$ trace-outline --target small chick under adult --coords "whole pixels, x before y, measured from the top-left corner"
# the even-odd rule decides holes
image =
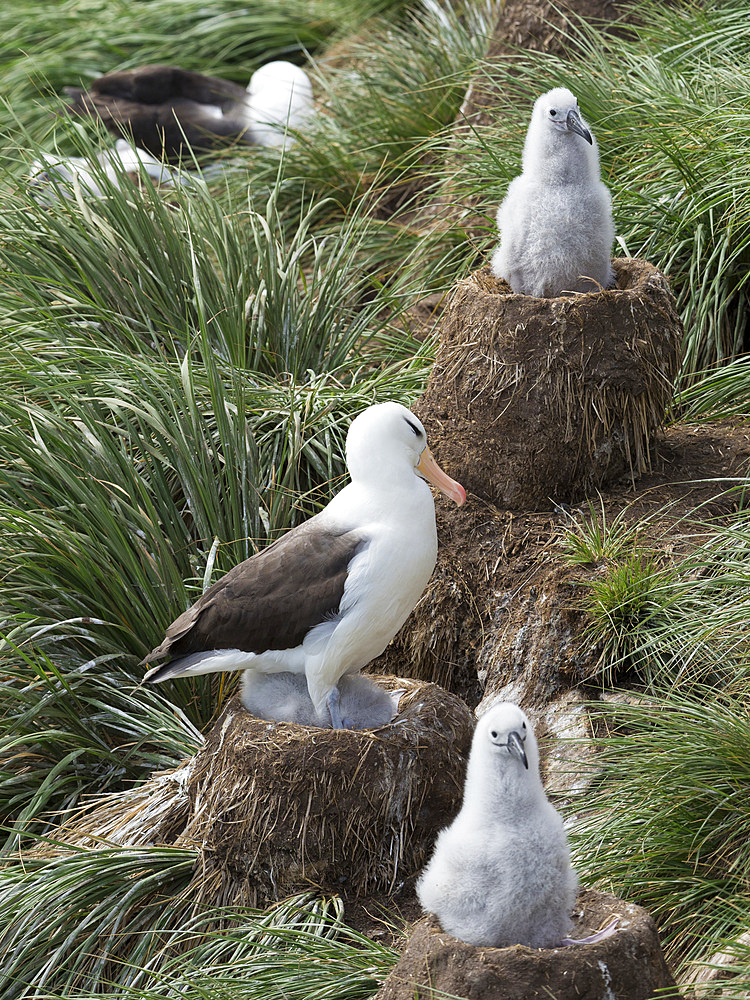
[[[571,865],[562,819],[547,798],[540,778],[537,742],[527,716],[512,703],[501,703],[490,708],[477,724],[469,760],[462,808],[453,823],[439,834],[433,855],[417,884],[417,894],[425,910],[436,915],[444,931],[472,945],[500,947],[518,944],[534,947],[555,947],[561,945],[572,927],[571,913],[576,902],[577,876]]]
[[[566,88],[556,88],[538,98],[535,103],[523,150],[523,172],[511,182],[506,196],[497,213],[497,223],[501,233],[500,243],[492,256],[491,267],[495,276],[507,281],[514,292],[542,297],[552,297],[567,292],[589,292],[610,288],[614,283],[611,256],[614,231],[609,190],[601,180],[597,144],[578,109],[576,97]]]
[[[270,720],[291,722],[299,725],[331,728],[330,712],[317,712],[309,694],[305,676],[288,672],[265,674],[248,670],[243,674],[240,698],[245,708],[258,718]],[[338,687],[340,697],[339,708],[344,728],[352,730],[373,729],[390,724],[397,711],[398,692],[389,692],[364,675],[348,674],[339,680]]]

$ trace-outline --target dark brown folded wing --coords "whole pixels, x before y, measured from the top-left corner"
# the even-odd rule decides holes
[[[242,101],[246,95],[245,87],[234,82],[169,65],[154,64],[133,69],[106,74],[94,80],[88,88],[90,94],[128,100],[136,103],[158,105],[170,100],[185,98],[198,103],[220,105]]]
[[[234,648],[254,653],[297,647],[313,627],[338,612],[351,559],[367,542],[359,531],[338,533],[319,527],[315,517],[287,533],[260,553],[237,565],[205,592],[199,600],[168,627],[164,641],[141,662],[148,663],[163,657],[177,657],[204,650]]]
[[[108,130],[119,136],[124,135],[140,147],[159,157],[165,152],[171,161],[178,161],[186,143],[196,151],[208,150],[237,141],[249,144],[251,140],[241,113],[232,114],[234,108],[243,109],[246,92],[243,87],[233,82],[170,66],[153,65],[131,70],[111,73],[94,80],[87,91],[67,86],[68,109],[72,114],[97,116]],[[204,111],[203,105],[220,106],[227,118],[218,118]]]

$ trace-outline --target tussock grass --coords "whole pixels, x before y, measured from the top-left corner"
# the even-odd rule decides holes
[[[29,846],[28,835],[49,834],[81,800],[141,779],[144,773],[170,767],[202,746],[203,739],[184,713],[153,690],[138,688],[139,679],[112,665],[113,656],[82,664],[72,657],[53,659],[42,652],[7,648],[0,655],[2,670],[0,697],[4,714],[0,748],[0,814],[3,818],[5,842],[1,853],[6,857],[16,857],[20,846]]]
[[[603,768],[598,791],[588,792],[585,807],[573,836],[574,861],[584,878],[651,909],[657,919],[668,956],[682,968],[689,962],[710,957],[721,940],[747,927],[750,818],[748,791],[750,784],[750,730],[743,704],[747,696],[747,677],[725,691],[697,686],[688,694],[670,690],[600,709],[602,721],[611,727],[611,735],[599,740],[597,763]]]
[[[695,545],[688,555],[673,559],[636,540],[606,563],[604,572],[589,582],[585,602],[592,620],[587,634],[602,647],[601,670],[609,682],[629,671],[654,689],[668,681],[684,690],[695,683],[712,681],[724,684],[746,673],[750,647],[750,522],[746,511],[740,511],[730,523],[698,526]]]
[[[3,929],[0,944],[6,957],[0,977],[4,997],[42,997],[52,989],[69,990],[90,981],[113,978],[125,956],[129,964],[146,958],[163,932],[190,910],[180,898],[180,889],[186,885],[195,860],[195,852],[170,848],[130,849],[110,849],[82,852],[60,846],[58,856],[41,858],[25,857],[22,865],[7,864],[0,873],[0,921]]]
[[[386,23],[349,45],[346,63],[331,67],[321,79],[324,109],[304,139],[289,153],[288,175],[304,177],[306,186],[346,202],[363,190],[388,188],[379,214],[389,215],[416,193],[423,204],[440,178],[440,165],[431,153],[431,147],[454,121],[476,66],[487,49],[493,22],[493,5],[484,1],[463,8],[429,2],[401,26]]]
[[[744,422],[750,419],[750,357],[743,355],[726,364],[698,374],[694,383],[680,391],[675,402],[675,408],[682,418],[690,421],[729,418],[739,419]]]
[[[573,565],[595,565],[602,562],[616,559],[631,549],[641,527],[640,522],[638,524],[628,523],[628,508],[623,508],[608,522],[603,500],[600,494],[598,510],[596,505],[590,498],[586,503],[587,513],[580,516],[570,515],[572,522],[563,532],[562,543],[565,560]]]
[[[298,896],[266,911],[212,906],[183,893],[196,859],[195,851],[172,848],[106,848],[81,852],[51,843],[52,857],[28,857],[22,866],[7,866],[0,875],[0,917],[3,929],[2,943],[7,959],[0,974],[3,996],[45,998],[57,996],[224,996],[267,997],[329,998],[342,988],[353,998],[370,996],[395,961],[396,953],[344,927],[340,901]]]
[[[387,335],[409,301],[404,294],[405,279],[393,274],[395,257],[404,250],[396,237],[384,241],[380,224],[369,221],[362,208],[339,220],[334,234],[322,224],[328,202],[304,203],[288,221],[278,209],[280,184],[262,204],[240,190],[212,192],[200,178],[165,195],[146,181],[140,186],[126,176],[117,184],[100,175],[105,198],[88,197],[75,185],[59,181],[54,206],[23,192],[8,207],[0,223],[0,310],[0,328],[10,332],[10,341],[37,344],[40,333],[65,344],[98,346],[111,343],[141,354],[183,354],[203,337],[210,350],[236,366],[270,376],[301,376],[308,370],[337,370],[356,348],[360,359],[367,340],[379,334]],[[379,316],[371,301],[388,277],[389,314]],[[81,138],[80,151],[92,155],[95,147]]]
[[[643,546],[617,556],[590,589],[591,634],[603,644],[602,667],[609,681],[626,678],[643,686],[641,695],[630,690],[613,702],[591,706],[599,725],[594,766],[599,772],[580,814],[574,839],[575,861],[584,878],[649,908],[656,916],[668,954],[686,980],[747,927],[750,817],[747,806],[750,783],[750,736],[746,709],[750,656],[750,541],[748,512],[740,511],[730,523],[702,525],[701,537],[687,556],[669,560]],[[741,954],[733,977],[737,983],[750,974]]]

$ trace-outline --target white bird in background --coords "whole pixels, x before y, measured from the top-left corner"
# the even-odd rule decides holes
[[[183,172],[174,171],[148,153],[121,139],[116,142],[114,147],[103,150],[90,159],[83,157],[60,157],[53,154],[43,153],[31,163],[28,177],[31,189],[41,189],[48,200],[53,200],[61,189],[66,196],[72,195],[72,190],[77,183],[82,191],[95,197],[104,197],[107,189],[104,177],[115,187],[120,186],[123,175],[127,173],[139,175],[143,169],[150,178],[160,186],[188,183],[188,176]]]
[[[434,569],[437,551],[434,501],[426,479],[461,506],[467,498],[464,489],[441,470],[428,451],[424,426],[408,409],[393,401],[369,407],[354,419],[347,434],[346,459],[351,481],[321,512],[287,533],[272,545],[232,569],[168,627],[164,641],[145,658],[144,664],[168,656],[170,661],[149,671],[145,679],[153,681],[218,671],[247,669],[270,673],[286,671],[305,674],[310,697],[319,716],[329,712],[333,728],[343,728],[337,684],[343,675],[358,671],[382,652],[414,608]]]
[[[313,115],[313,98],[312,87],[308,76],[303,69],[287,61],[278,60],[264,65],[254,73],[247,88],[246,114],[250,136],[258,144],[264,146],[287,146],[291,138],[288,130],[303,131]]]
[[[562,944],[572,925],[571,915],[576,901],[577,876],[570,864],[568,847],[562,819],[547,798],[540,778],[538,746],[529,719],[515,704],[501,703],[490,708],[477,723],[469,759],[462,808],[452,824],[440,832],[432,858],[417,883],[417,894],[425,910],[436,915],[445,932],[474,945],[499,947],[520,944],[532,947],[554,947]]]
[[[523,173],[512,181],[497,214],[500,242],[492,257],[491,267],[495,276],[507,281],[514,292],[543,297],[557,296],[565,292],[589,292],[610,288],[615,281],[610,259],[614,233],[609,190],[601,180],[597,144],[580,113],[574,96],[568,89],[556,88],[538,98],[535,103],[523,150]]]
[[[246,88],[234,82],[169,65],[155,64],[106,74],[92,81],[87,90],[76,87],[64,87],[68,99],[67,108],[72,115],[97,117],[114,135],[130,137],[135,145],[171,162],[179,163],[186,154],[210,152],[234,144],[273,146],[287,145],[291,138],[287,129],[303,129],[313,115],[313,97],[310,79],[303,69],[287,61],[277,60],[260,67],[252,76]]]
[[[300,725],[330,728],[331,722],[328,711],[322,716],[317,713],[310,697],[304,675],[289,673],[262,674],[254,670],[246,670],[243,675],[240,698],[245,708],[258,718],[272,720],[292,722]],[[343,728],[354,730],[379,728],[391,722],[397,710],[400,691],[389,692],[367,677],[359,674],[347,674],[339,679],[340,706]]]

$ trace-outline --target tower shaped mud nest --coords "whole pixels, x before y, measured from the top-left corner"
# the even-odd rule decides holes
[[[573,938],[580,938],[603,928],[614,919],[617,925],[614,934],[594,943],[553,948],[532,948],[520,945],[495,948],[470,945],[443,932],[433,917],[425,917],[415,925],[403,953],[374,1000],[412,1000],[416,997],[461,997],[467,1000],[540,1000],[547,998],[586,1000],[648,1000],[664,994],[676,1000],[680,998],[662,952],[656,924],[646,910],[609,894],[590,889],[581,889],[575,910]]]
[[[517,510],[545,508],[552,502],[571,502],[627,473],[635,477],[650,467],[652,435],[662,424],[678,369],[682,327],[666,277],[646,261],[620,257],[613,260],[617,287],[607,291],[540,298],[514,293],[485,266],[457,285],[441,320],[439,349],[426,391],[413,409],[429,425],[431,445],[448,468],[459,469],[466,489],[499,506]]]
[[[351,898],[392,893],[423,866],[439,829],[451,821],[459,810],[474,719],[463,701],[431,683],[381,676],[377,682],[395,693],[399,709],[391,724],[372,730],[332,730],[256,718],[234,697],[207,735],[205,746],[190,760],[172,772],[159,773],[138,788],[105,796],[67,823],[58,839],[77,847],[95,847],[103,841],[128,847],[155,844],[197,848],[199,856],[187,895],[208,898],[215,904],[261,905],[299,892],[322,890]]]

